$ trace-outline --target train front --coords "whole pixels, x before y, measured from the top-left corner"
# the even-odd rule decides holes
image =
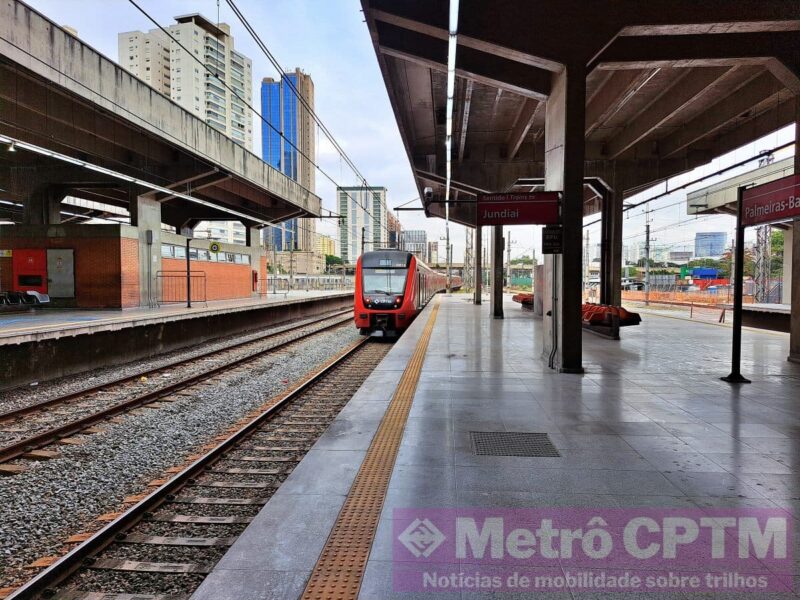
[[[407,327],[413,319],[415,306],[413,285],[415,277],[408,277],[408,273],[414,271],[414,256],[407,252],[392,250],[365,252],[358,260],[355,287],[355,324],[362,334],[369,334],[377,336],[391,336],[396,335]]]

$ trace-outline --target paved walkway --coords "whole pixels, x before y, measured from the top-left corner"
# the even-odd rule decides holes
[[[743,372],[754,380],[750,386],[733,387],[718,380],[729,371],[730,329],[713,325],[647,314],[641,326],[625,329],[621,342],[584,334],[586,376],[556,374],[541,362],[541,321],[507,301],[505,320],[490,319],[487,306],[475,307],[462,295],[442,299],[361,587],[360,598],[448,598],[533,597],[530,592],[506,596],[474,591],[408,594],[393,590],[393,553],[395,508],[415,508],[423,517],[430,508],[478,507],[483,509],[587,507],[707,509],[711,507],[752,507],[777,509],[781,515],[800,508],[800,366],[786,362],[788,335],[750,330],[744,332]],[[413,325],[195,594],[195,600],[297,598],[302,592],[354,480],[362,460],[426,321],[426,312]],[[469,433],[474,431],[547,433],[561,457],[476,456]],[[767,592],[698,594],[690,592],[623,594],[588,592],[572,589],[541,595],[546,598],[772,598]],[[469,574],[476,567],[465,562],[454,567]]]

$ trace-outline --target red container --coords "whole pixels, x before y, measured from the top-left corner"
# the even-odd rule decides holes
[[[47,270],[46,249],[14,249],[12,257],[12,274],[13,278],[12,287],[13,291],[35,291],[43,294],[47,294]]]

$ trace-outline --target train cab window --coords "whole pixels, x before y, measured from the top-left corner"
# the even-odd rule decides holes
[[[365,294],[401,294],[404,292],[407,270],[403,269],[363,268],[363,290]]]

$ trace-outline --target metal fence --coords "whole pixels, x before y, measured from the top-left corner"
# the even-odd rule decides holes
[[[186,271],[177,271],[158,271],[157,276],[158,294],[159,304],[187,303],[187,275]],[[201,271],[199,272],[191,272],[191,302],[207,303],[206,277],[206,273]]]

